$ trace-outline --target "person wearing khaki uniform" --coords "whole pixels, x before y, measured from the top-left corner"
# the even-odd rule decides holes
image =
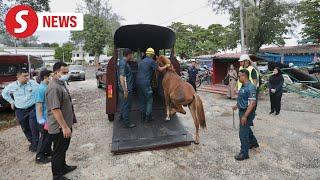
[[[54,64],[53,69],[54,75],[52,81],[50,81],[46,94],[46,99],[48,122],[48,131],[51,136],[53,143],[53,150],[51,162],[52,167],[51,167],[54,180],[62,180],[69,179],[63,176],[64,175],[76,169],[76,166],[68,166],[65,161],[66,157],[66,152],[70,144],[71,137],[72,131],[72,126],[74,122],[74,113],[70,95],[65,83],[68,79],[68,68],[66,64],[62,62],[58,62]]]

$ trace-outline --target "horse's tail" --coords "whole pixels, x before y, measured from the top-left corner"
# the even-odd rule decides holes
[[[195,94],[194,97],[194,99],[196,107],[196,116],[199,123],[201,127],[201,128],[206,129],[207,127],[206,123],[204,110],[202,101],[199,95]]]

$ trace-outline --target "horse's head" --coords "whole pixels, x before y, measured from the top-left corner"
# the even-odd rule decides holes
[[[163,55],[159,55],[161,56],[157,56],[157,62],[160,67],[164,66],[168,64],[172,65],[166,69],[168,70],[173,70],[174,72],[174,68],[172,64],[171,63],[170,59]]]

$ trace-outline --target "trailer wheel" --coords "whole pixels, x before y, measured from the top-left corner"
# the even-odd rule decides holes
[[[114,121],[114,114],[108,114],[108,119],[110,122]]]

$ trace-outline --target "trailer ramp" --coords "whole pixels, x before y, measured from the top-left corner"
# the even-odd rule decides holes
[[[154,119],[153,121],[146,123],[142,123],[140,119],[140,111],[136,108],[138,100],[135,100],[133,104],[133,108],[130,114],[130,118],[137,126],[134,128],[129,129],[124,127],[124,126],[119,120],[119,115],[116,116],[113,126],[113,135],[111,152],[115,154],[121,154],[140,151],[154,150],[167,148],[171,148],[190,145],[193,141],[192,137],[181,123],[179,118],[176,116],[172,117],[170,121],[165,121],[165,112],[163,107],[163,102],[159,100],[154,101],[153,115]]]

